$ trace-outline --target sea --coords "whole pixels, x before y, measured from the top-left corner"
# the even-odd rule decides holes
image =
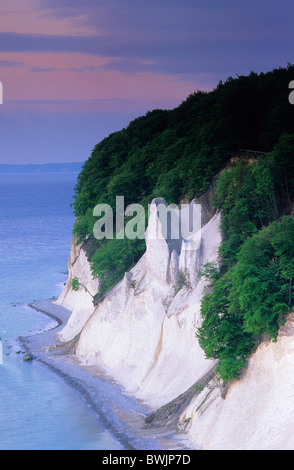
[[[23,362],[23,353],[18,337],[28,335],[54,326],[54,321],[29,307],[31,301],[59,297],[67,277],[67,269],[74,219],[71,205],[78,173],[69,171],[65,172],[0,173],[0,381],[0,450],[118,450],[122,448],[119,442],[105,429],[78,393],[59,376],[37,361]]]

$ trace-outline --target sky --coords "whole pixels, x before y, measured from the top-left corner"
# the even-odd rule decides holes
[[[96,144],[110,134],[127,126],[131,120],[153,109],[171,109],[179,105],[190,94],[198,90],[210,91],[229,76],[247,75],[251,72],[265,72],[294,62],[294,0],[50,0],[0,0],[0,80],[3,86],[3,102],[0,106],[0,163],[22,164],[28,163],[75,162],[85,161]]]

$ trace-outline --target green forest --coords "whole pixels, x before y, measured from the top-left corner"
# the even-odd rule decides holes
[[[145,243],[141,240],[96,240],[92,234],[96,218],[92,215],[95,204],[106,203],[115,209],[115,196],[124,195],[126,205],[138,202],[146,207],[154,197],[163,197],[169,203],[178,203],[182,200],[189,201],[205,193],[215,175],[219,174],[214,199],[215,210],[221,210],[222,243],[220,249],[220,268],[207,265],[200,274],[209,278],[210,289],[203,299],[201,311],[203,322],[197,334],[199,342],[208,358],[218,358],[218,374],[224,381],[240,377],[249,355],[263,337],[276,338],[278,328],[293,305],[292,280],[294,276],[294,219],[288,215],[294,198],[294,107],[289,102],[289,82],[294,79],[294,66],[290,64],[286,67],[259,74],[252,72],[247,76],[230,77],[210,92],[196,91],[173,110],[153,110],[131,122],[128,127],[112,134],[96,145],[78,177],[73,206],[76,219],[73,230],[77,243],[84,243],[91,263],[93,275],[100,280],[100,296],[118,282],[127,270],[135,264],[145,251]],[[257,151],[249,158],[240,149]],[[238,157],[228,167],[233,155]]]

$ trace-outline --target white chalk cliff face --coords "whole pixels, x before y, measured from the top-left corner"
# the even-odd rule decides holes
[[[133,269],[125,275],[124,279],[94,309],[91,297],[82,289],[74,293],[71,288],[71,279],[76,276],[90,291],[93,287],[89,264],[82,248],[76,249],[73,243],[72,250],[74,262],[69,263],[69,280],[58,302],[73,311],[71,318],[59,337],[59,341],[68,341],[79,333],[76,349],[76,354],[84,364],[101,366],[130,393],[155,408],[165,404],[185,391],[212,367],[213,362],[205,358],[196,338],[195,334],[200,323],[200,306],[205,287],[205,280],[198,277],[198,272],[204,262],[217,262],[218,249],[221,239],[219,227],[220,215],[216,214],[201,230],[201,242],[198,248],[189,250],[191,240],[167,240],[160,236],[162,227],[157,212],[157,205],[165,201],[159,199],[152,202],[146,237],[146,252]],[[199,234],[195,234],[196,246]]]
[[[68,264],[68,278],[62,293],[56,303],[62,305],[72,312],[71,316],[68,323],[59,335],[57,335],[58,342],[68,342],[78,335],[93,312],[94,311],[93,298],[92,296],[98,291],[99,283],[97,279],[93,279],[90,265],[85,252],[81,245],[76,245],[73,239]],[[72,279],[77,278],[84,287],[80,287],[78,291],[74,291],[72,288]]]
[[[294,408],[293,401],[294,379],[294,313],[288,316],[286,324],[280,330],[277,342],[263,342],[249,360],[244,376],[240,381],[234,381],[229,387],[225,400],[221,395],[221,390],[216,382],[212,382],[196,397],[192,401],[181,417],[181,423],[189,423],[186,429],[190,436],[201,448],[211,450],[294,450]]]

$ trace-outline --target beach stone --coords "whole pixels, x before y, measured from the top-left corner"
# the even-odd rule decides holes
[[[23,357],[23,361],[25,362],[29,362],[33,360],[33,356],[31,354],[27,354]]]

